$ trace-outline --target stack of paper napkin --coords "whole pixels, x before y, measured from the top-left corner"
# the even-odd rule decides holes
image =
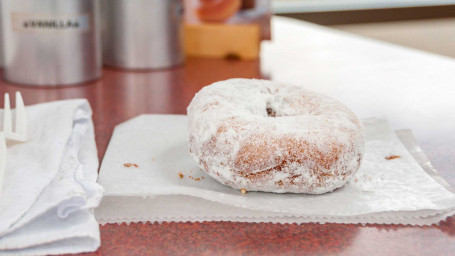
[[[101,186],[96,183],[98,163],[97,152],[94,137],[94,132],[89,103],[85,100],[68,100],[30,106],[26,108],[28,123],[28,140],[24,143],[9,143],[2,191],[0,195],[0,255],[21,255],[54,254],[86,252],[96,250],[100,244],[99,226],[94,217],[93,210],[99,203],[102,197],[103,190]]]

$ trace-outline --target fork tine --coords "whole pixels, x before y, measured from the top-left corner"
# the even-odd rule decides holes
[[[16,93],[16,113],[15,128],[15,132],[21,135],[26,135],[27,123],[24,104],[23,99],[21,94],[18,90]]]
[[[3,132],[6,134],[10,134],[12,131],[12,121],[11,116],[10,101],[9,94],[7,93],[5,93],[4,98],[4,108],[3,127]]]
[[[2,191],[4,176],[7,152],[5,138],[3,133],[1,131],[0,134],[0,193],[1,195]]]

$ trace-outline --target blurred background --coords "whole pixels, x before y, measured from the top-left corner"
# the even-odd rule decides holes
[[[405,46],[452,57],[455,57],[455,0],[450,0],[273,0],[272,9],[275,14],[294,18],[328,26],[345,31]]]
[[[331,27],[340,30],[400,45],[451,57],[455,57],[455,0],[243,0],[242,9],[250,9],[255,11],[248,11],[246,15],[238,15],[230,19],[235,23],[243,23],[245,19],[249,22],[255,22],[261,24],[261,40],[270,39],[270,28],[267,22],[269,16],[263,13],[270,13],[274,15],[289,17]],[[190,15],[188,9],[193,5],[197,7],[199,0],[183,0],[185,4],[185,20],[191,24],[196,18]],[[117,18],[129,15],[122,10],[117,10],[116,20],[121,23],[116,25],[124,25]],[[205,55],[196,49],[194,56],[199,57]],[[0,52],[0,67],[4,63],[2,50]],[[105,44],[103,48],[108,48],[112,45]],[[105,57],[104,62],[113,62]],[[126,9],[124,5],[120,5],[119,9]],[[3,40],[0,40],[0,50],[2,47]],[[13,2],[9,0],[2,0],[1,2]],[[250,59],[258,54],[254,53]],[[113,31],[117,28],[108,28]],[[120,2],[120,0],[114,0],[113,2]],[[112,47],[112,51],[118,50]],[[42,2],[52,2],[46,0]],[[3,3],[0,6],[0,12]]]

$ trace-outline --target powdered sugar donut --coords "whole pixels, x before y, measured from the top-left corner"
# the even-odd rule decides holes
[[[301,87],[262,80],[233,79],[215,83],[205,87],[198,92],[188,107],[190,152],[201,168],[218,181],[235,189],[244,189],[248,191],[283,192],[318,194],[329,192],[344,185],[358,169],[364,152],[364,134],[362,125],[357,118],[348,108],[331,98],[305,90]]]

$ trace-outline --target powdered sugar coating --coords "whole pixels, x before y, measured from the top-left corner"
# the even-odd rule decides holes
[[[358,169],[364,152],[364,133],[362,125],[354,114],[342,104],[328,97],[305,90],[301,87],[262,80],[238,79],[231,79],[212,84],[201,89],[193,99],[188,108],[189,127],[189,142],[190,152],[201,168],[214,178],[224,184],[236,189],[282,193],[287,192],[317,194],[329,192],[344,185]]]

